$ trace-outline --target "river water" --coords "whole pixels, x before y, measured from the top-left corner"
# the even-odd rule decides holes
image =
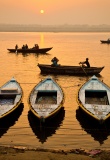
[[[82,148],[89,149],[91,148],[110,149],[110,131],[109,122],[105,123],[102,127],[96,125],[88,119],[89,118],[79,110],[78,105],[76,99],[77,92],[80,85],[84,83],[87,79],[86,75],[82,77],[80,76],[56,75],[57,76],[51,75],[60,85],[62,87],[65,94],[65,101],[64,106],[57,116],[52,119],[42,127],[39,122],[29,111],[28,98],[29,94],[34,86],[42,79],[48,75],[42,75],[37,65],[39,63],[51,64],[51,60],[55,55],[59,60],[60,65],[79,65],[79,62],[85,60],[85,58],[89,58],[91,66],[105,66],[101,73],[99,78],[103,80],[106,84],[110,86],[110,45],[100,43],[100,40],[109,38],[110,33],[107,32],[103,33],[89,33],[85,32],[67,33],[51,33],[47,32],[42,33],[32,32],[1,32],[0,35],[0,78],[0,86],[6,82],[13,77],[20,83],[24,93],[23,100],[23,104],[18,111],[11,116],[11,118],[0,123],[0,145],[22,146],[37,147],[46,148],[63,149]],[[13,53],[9,53],[6,48],[14,48],[17,43],[20,48],[24,44],[28,44],[29,47],[33,47],[35,44],[39,44],[40,47],[54,47],[46,55],[30,53],[31,54]]]

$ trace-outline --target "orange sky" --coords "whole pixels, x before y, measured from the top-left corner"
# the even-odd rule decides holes
[[[110,17],[109,19],[110,11],[110,0],[75,0],[77,1],[71,0],[18,0],[20,1],[12,0],[0,0],[0,23],[22,24],[43,24],[47,25],[64,24],[88,24],[93,25],[93,24],[97,25],[102,24],[109,24],[110,26]],[[44,12],[42,15],[40,12],[41,8],[42,10],[43,8]]]

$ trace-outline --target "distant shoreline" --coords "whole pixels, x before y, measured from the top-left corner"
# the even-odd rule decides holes
[[[59,32],[110,32],[110,25],[66,25],[68,24],[62,25],[33,25],[35,24],[31,25],[13,24],[0,24],[0,32],[56,32],[54,33]]]
[[[88,33],[92,32],[91,33],[97,32],[102,33],[100,32],[105,33],[110,32],[110,31],[56,31],[58,32],[52,31],[23,31],[25,30],[20,31],[16,30],[18,31],[9,30],[11,31],[0,31],[0,33],[5,32],[48,32],[52,33],[50,32],[58,33],[62,33],[60,32],[64,33],[68,32],[67,33],[77,32],[75,33],[79,32],[83,33],[84,32],[90,32]]]

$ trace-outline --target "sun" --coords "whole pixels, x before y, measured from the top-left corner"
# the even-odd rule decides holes
[[[44,10],[40,10],[40,13],[43,14],[44,12]]]

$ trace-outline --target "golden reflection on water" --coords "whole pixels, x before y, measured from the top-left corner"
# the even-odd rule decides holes
[[[41,31],[40,36],[40,43],[43,48],[45,42],[44,41],[44,35]]]
[[[30,93],[33,88],[39,81],[47,76],[40,74],[40,70],[37,66],[38,63],[43,63],[50,64],[51,60],[54,56],[58,57],[60,64],[69,65],[79,65],[79,61],[85,60],[87,56],[90,60],[91,66],[105,66],[104,70],[101,73],[101,77],[110,87],[110,75],[109,71],[110,65],[109,58],[110,60],[110,46],[100,44],[100,39],[105,36],[104,33],[33,33],[24,33],[0,33],[0,66],[0,85],[2,85],[12,77],[14,76],[21,85],[23,89],[24,94],[23,98],[23,102],[24,106],[22,112],[15,121],[12,117],[13,123],[10,125],[6,126],[5,131],[1,134],[0,143],[4,145],[23,145],[35,147],[58,148],[66,148],[64,149],[73,148],[90,148],[94,146],[94,148],[109,148],[110,138],[110,134],[108,124],[105,124],[106,130],[104,130],[104,127],[100,129],[99,126],[94,126],[92,122],[89,123],[88,118],[82,114],[78,110],[78,105],[76,101],[77,92],[81,84],[83,84],[89,77],[72,76],[64,75],[51,75],[60,85],[62,87],[65,94],[65,99],[64,108],[63,112],[49,122],[42,129],[39,121],[32,116],[29,111],[28,98]],[[9,53],[6,48],[13,48],[17,44],[20,46],[27,43],[30,47],[37,43],[44,47],[54,47],[47,55],[13,53]],[[95,135],[95,129],[98,128],[98,130]],[[105,34],[109,37],[109,33]],[[99,133],[103,132],[103,134]],[[99,137],[96,135],[100,135]]]

